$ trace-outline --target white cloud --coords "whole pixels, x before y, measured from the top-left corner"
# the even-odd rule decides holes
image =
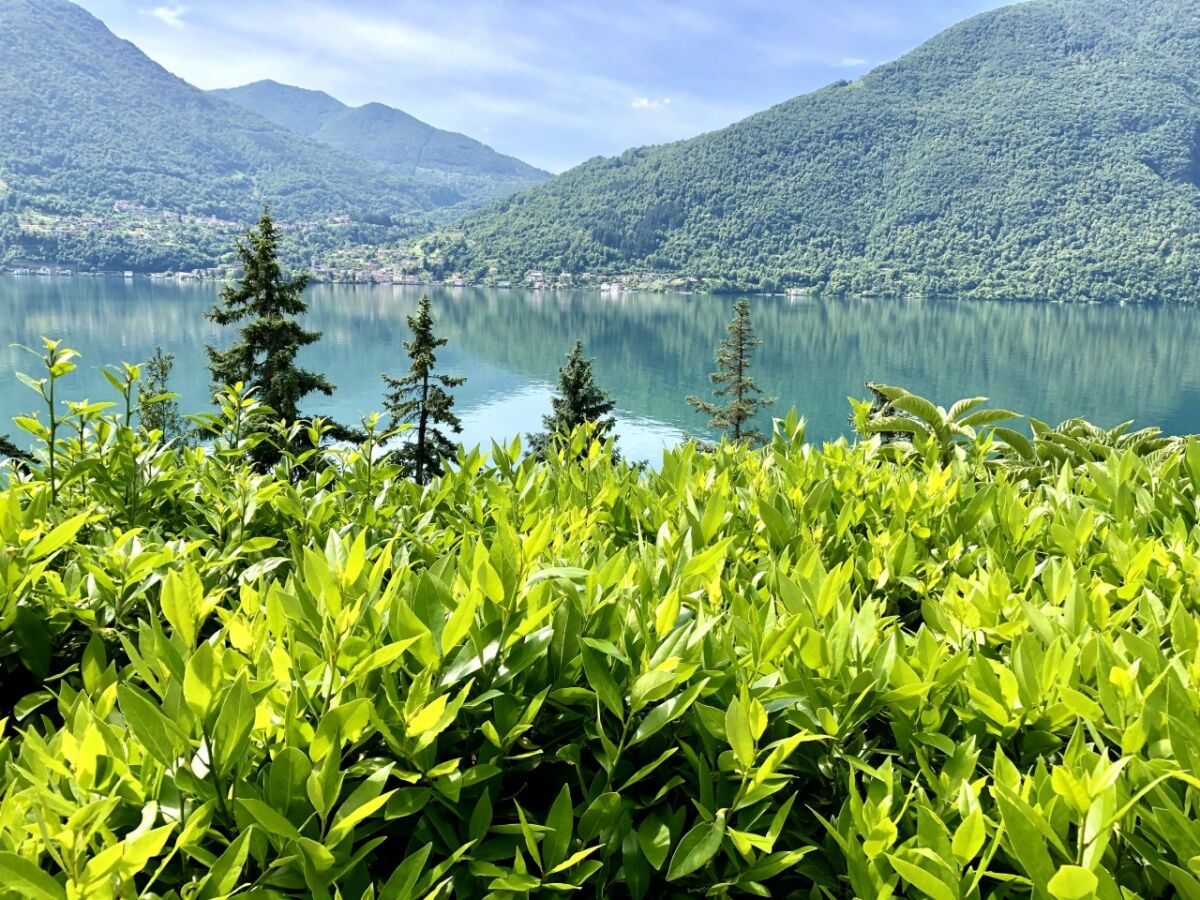
[[[670,105],[672,101],[670,97],[658,98],[641,97],[634,99],[631,103],[631,108],[638,110],[660,110]]]
[[[534,47],[518,33],[497,41],[498,30],[483,16],[462,15],[468,24],[432,22],[428,27],[413,23],[421,16],[400,17],[394,12],[355,11],[346,4],[331,4],[325,0],[271,0],[253,17],[244,16],[239,9],[224,8],[212,14],[213,22],[244,36],[254,36],[269,45],[343,61],[352,61],[354,66],[381,64],[396,70],[442,76],[488,76],[526,72],[533,69]]]
[[[180,29],[184,27],[184,23],[182,18],[187,11],[187,8],[181,5],[162,5],[149,10],[149,14],[172,28]]]
[[[869,64],[869,60],[858,57],[843,57],[833,65],[839,68],[857,68],[865,66]]]

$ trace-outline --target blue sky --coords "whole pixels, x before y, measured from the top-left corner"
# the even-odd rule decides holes
[[[996,0],[611,0],[175,0],[82,0],[82,5],[167,68],[202,88],[226,87],[266,78],[326,91],[351,105],[380,100],[435,125],[464,133],[556,173],[595,155],[613,155],[629,147],[680,139],[727,125],[756,111],[841,78],[853,79],[899,56],[960,19],[1005,4]]]

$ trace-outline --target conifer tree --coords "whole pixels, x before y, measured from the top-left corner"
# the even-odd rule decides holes
[[[164,352],[161,347],[156,347],[155,353],[145,364],[145,377],[139,387],[139,413],[142,427],[146,431],[160,431],[164,441],[185,439],[187,429],[179,408],[178,400],[171,394],[169,382],[174,362],[174,355]]]
[[[329,396],[334,388],[322,375],[299,367],[295,360],[300,349],[319,340],[321,333],[303,329],[296,318],[308,310],[303,294],[309,276],[303,275],[290,279],[284,275],[278,256],[279,232],[268,210],[264,210],[257,229],[247,232],[247,241],[238,241],[236,251],[244,273],[238,282],[222,289],[220,305],[212,309],[208,317],[223,326],[241,323],[237,341],[224,351],[208,346],[209,367],[215,386],[222,387],[240,382],[256,388],[256,398],[272,409],[277,417],[290,424],[300,419],[299,402],[313,391]]]
[[[23,450],[16,445],[6,436],[0,434],[0,460],[7,459],[11,459],[21,461],[29,461],[33,458],[29,453]]]
[[[401,378],[383,377],[389,389],[385,396],[385,408],[391,416],[391,428],[407,423],[415,426],[408,441],[396,453],[398,460],[417,483],[424,484],[443,473],[443,458],[454,455],[455,445],[443,431],[442,426],[456,433],[461,431],[461,421],[453,412],[454,399],[451,390],[465,383],[465,378],[434,374],[437,348],[446,345],[447,339],[435,337],[428,295],[423,295],[414,315],[407,317],[412,339],[402,344],[411,361],[409,373]]]
[[[588,423],[594,424],[593,439],[605,440],[615,426],[615,418],[610,415],[615,405],[609,394],[598,386],[594,378],[591,359],[584,358],[582,342],[576,341],[558,375],[557,391],[551,402],[552,414],[543,417],[544,432],[529,435],[530,453],[543,458],[552,448],[556,449],[567,441],[575,428]]]
[[[735,442],[761,443],[765,437],[751,425],[758,414],[773,404],[776,398],[762,396],[762,391],[750,375],[752,351],[763,343],[755,337],[750,318],[749,305],[745,299],[740,299],[735,303],[733,317],[728,326],[729,337],[720,344],[716,356],[717,370],[710,375],[711,382],[717,386],[713,392],[718,402],[709,402],[694,396],[687,397],[688,403],[702,413],[710,417],[710,426],[718,430],[727,431]]]

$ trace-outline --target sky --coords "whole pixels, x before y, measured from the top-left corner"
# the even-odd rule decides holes
[[[177,0],[79,0],[80,4],[172,72],[202,88],[230,87],[266,78],[327,92],[351,105],[382,101],[438,127],[461,132],[542,168],[558,173],[596,155],[615,155],[630,147],[674,141],[720,128],[774,104],[841,79],[852,80],[901,55],[956,22],[1005,3],[994,0]]]

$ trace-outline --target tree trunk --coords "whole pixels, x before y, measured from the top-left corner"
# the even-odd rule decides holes
[[[415,457],[416,462],[414,474],[417,483],[426,484],[425,472],[426,454],[426,437],[428,414],[429,373],[427,369],[423,372],[422,385],[422,395],[420,411],[418,421],[417,450]]]

